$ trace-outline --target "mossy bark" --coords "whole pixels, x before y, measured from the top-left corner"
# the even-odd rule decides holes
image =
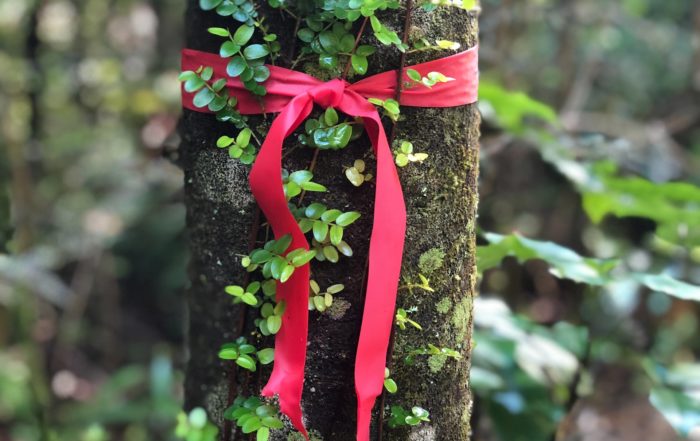
[[[430,411],[432,421],[411,429],[388,429],[385,421],[383,440],[468,441],[471,400],[468,385],[472,303],[476,273],[474,263],[477,193],[479,117],[475,105],[444,109],[402,108],[405,119],[398,124],[397,138],[412,140],[416,151],[429,153],[428,161],[399,169],[408,211],[408,228],[402,275],[411,282],[417,282],[419,273],[428,277],[435,292],[401,289],[397,306],[417,311],[410,316],[424,327],[422,332],[411,328],[397,332],[392,374],[399,386],[399,392],[386,398],[386,405],[421,406]],[[247,185],[248,168],[213,146],[219,135],[236,133],[230,125],[217,123],[211,115],[185,111],[181,126],[182,141],[179,161],[185,172],[187,220],[191,252],[189,302],[189,359],[185,386],[186,406],[204,405],[218,424],[226,406],[229,368],[216,358],[218,345],[234,338],[241,312],[223,292],[223,286],[242,282],[244,275],[239,256],[246,253],[255,207]],[[345,239],[356,253],[337,264],[312,262],[312,276],[323,288],[338,282],[346,287],[326,314],[311,312],[306,378],[303,405],[306,423],[318,439],[344,441],[354,440],[355,407],[353,366],[362,310],[362,288],[370,231],[374,188],[371,182],[356,189],[344,178],[344,166],[350,166],[355,159],[363,158],[372,169],[371,147],[365,137],[341,151],[321,152],[313,179],[329,187],[329,193],[308,194],[304,202],[320,201],[332,208],[361,211],[362,218],[346,230]],[[476,15],[456,8],[441,8],[434,12],[414,11],[411,34],[432,40],[440,38],[461,42],[463,49],[477,44]],[[208,26],[232,26],[230,20],[200,11],[195,0],[190,0],[186,22],[188,48],[217,52],[218,39],[205,33]],[[459,349],[462,359],[420,356],[412,366],[403,361],[409,350],[429,345]],[[371,73],[398,68],[400,59],[396,51],[385,48],[371,58]],[[290,47],[294,21],[270,13],[271,30],[282,37],[283,52]],[[301,148],[285,160],[285,167],[291,171],[308,167],[313,151]],[[256,394],[260,378],[238,373],[237,391]],[[404,13],[383,14],[382,20],[401,32]],[[408,56],[408,65],[445,55],[434,51]],[[268,126],[271,118],[253,118],[253,126]],[[253,317],[247,317],[246,333],[251,333]],[[317,73],[312,66],[300,66],[309,73]],[[264,241],[264,229],[258,239]]]

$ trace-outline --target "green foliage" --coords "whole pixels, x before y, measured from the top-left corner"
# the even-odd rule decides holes
[[[393,394],[397,392],[398,391],[398,387],[395,381],[390,377],[391,373],[389,369],[390,368],[385,368],[384,378],[384,382],[383,385],[387,392]]]
[[[363,126],[356,121],[345,121],[339,122],[339,117],[337,112],[332,108],[328,108],[321,117],[317,119],[311,118],[307,119],[304,126],[304,134],[298,134],[298,141],[303,145],[324,150],[337,150],[345,148],[351,141],[356,139],[362,134]]]
[[[408,317],[409,312],[415,312],[412,310],[406,310],[402,308],[398,308],[395,317],[395,321],[397,326],[402,330],[406,330],[407,326],[405,325],[409,325],[415,328],[415,329],[422,330],[421,325]]]
[[[376,106],[380,109],[383,110],[383,114],[391,119],[392,121],[397,122],[400,117],[400,107],[398,102],[393,99],[389,99],[383,100],[375,98],[369,98],[368,101]]]
[[[300,248],[287,252],[292,240],[290,235],[286,235],[277,240],[271,240],[266,243],[263,248],[254,249],[250,254],[242,259],[242,265],[246,268],[249,273],[259,269],[265,279],[271,279],[278,280],[283,283],[291,277],[296,267],[302,266],[309,262],[315,255],[315,250],[307,250]],[[252,285],[256,292],[260,287],[264,288],[264,284]],[[240,292],[240,288],[236,291]]]
[[[562,322],[551,328],[539,325],[524,316],[512,314],[506,305],[499,300],[477,298],[475,302],[475,326],[474,337],[476,344],[473,350],[473,365],[471,369],[470,384],[481,399],[485,401],[484,409],[496,423],[495,428],[501,439],[541,441],[549,440],[564,412],[569,395],[569,386],[579,367],[579,358],[583,358],[588,338],[587,329]]]
[[[365,173],[366,164],[363,160],[359,159],[354,161],[353,166],[345,168],[345,175],[348,180],[356,187],[360,186],[364,183],[370,181],[374,176],[370,173]]]
[[[656,233],[660,239],[676,244],[700,245],[700,187],[684,182],[657,183],[638,177],[619,177],[616,165],[610,162],[601,162],[592,167],[592,178],[590,184],[583,187],[583,207],[593,222],[599,223],[607,216],[648,218],[656,223]]]
[[[684,437],[688,437],[690,433],[695,427],[700,426],[700,400],[696,394],[698,383],[700,379],[700,363],[680,363],[669,368],[656,363],[650,359],[646,359],[643,363],[647,374],[652,381],[652,387],[649,398],[651,403],[663,414],[671,425]]]
[[[413,69],[407,69],[406,74],[409,80],[403,83],[405,88],[411,88],[419,84],[421,84],[429,88],[439,83],[443,83],[451,81],[454,81],[454,78],[450,78],[439,72],[429,72],[426,76],[422,76],[419,72]],[[444,46],[455,49],[459,47],[460,44],[442,40],[437,42],[440,47]]]
[[[391,406],[391,415],[388,421],[389,427],[393,428],[403,426],[416,426],[424,422],[430,422],[428,411],[420,407],[416,406],[412,407],[410,412],[406,410],[401,406],[395,405],[397,406]]]
[[[228,39],[220,45],[219,55],[224,58],[230,58],[226,70],[229,77],[240,78],[246,89],[255,95],[262,96],[266,95],[266,89],[262,84],[269,78],[270,74],[269,68],[265,64],[266,56],[279,52],[280,46],[276,39],[276,35],[272,34],[266,35],[263,44],[257,43],[249,44],[256,30],[253,25],[243,24],[233,33],[224,28],[209,28],[209,32],[214,35]],[[260,27],[265,31],[260,23],[254,22],[255,26]]]
[[[238,426],[244,434],[256,433],[256,441],[266,441],[269,439],[271,430],[283,429],[284,425],[279,416],[279,412],[276,407],[266,403],[256,397],[247,397],[238,396],[230,407],[224,412],[224,418],[235,421]]]
[[[505,236],[485,232],[484,236],[491,244],[477,248],[477,256],[479,269],[483,272],[498,265],[507,256],[513,256],[521,263],[533,259],[542,259],[551,266],[550,273],[556,277],[596,286],[603,286],[616,281],[624,281],[641,285],[653,291],[660,292],[685,300],[700,301],[700,287],[679,281],[667,274],[654,274],[626,271],[619,266],[619,261],[612,259],[603,259],[585,258],[571,250],[551,242],[543,242],[525,238],[517,234]]]
[[[400,141],[400,145],[399,149],[394,151],[396,165],[400,167],[404,167],[410,163],[421,163],[428,158],[428,154],[424,153],[413,153],[413,145],[411,142],[404,140]]]
[[[282,171],[283,186],[285,195],[288,201],[305,191],[316,192],[327,192],[327,187],[312,181],[313,177],[313,173],[307,170],[301,170],[290,173],[284,168]]]
[[[361,214],[355,211],[345,212],[335,209],[329,209],[322,203],[313,203],[306,207],[301,207],[295,210],[295,216],[302,232],[307,233],[311,232],[313,236],[312,246],[316,252],[315,256],[317,260],[322,261],[326,260],[335,263],[339,260],[340,254],[350,257],[353,252],[349,245],[343,239],[344,229],[360,218]]]
[[[487,118],[494,118],[502,128],[508,132],[520,135],[526,131],[526,117],[533,117],[552,124],[558,123],[555,111],[550,107],[543,103],[533,99],[523,92],[515,92],[507,91],[498,84],[485,79],[480,79],[479,90],[480,108]]]
[[[244,164],[252,164],[255,159],[256,152],[255,148],[251,142],[252,130],[246,127],[234,138],[223,135],[217,139],[217,147],[222,148],[227,148],[230,158],[239,159]]]
[[[188,415],[181,411],[177,418],[177,425],[175,429],[175,436],[186,441],[216,441],[218,438],[218,428],[213,424],[208,421],[206,411],[198,407],[191,410]]]
[[[264,365],[271,363],[274,359],[274,349],[270,348],[263,349],[259,351],[252,345],[248,343],[246,338],[241,336],[236,341],[223,344],[220,349],[218,355],[222,360],[235,360],[237,365],[252,372],[256,371],[258,362]]]
[[[413,365],[415,362],[415,357],[427,355],[432,356],[440,356],[449,357],[457,360],[461,359],[461,354],[457,351],[453,349],[447,348],[440,348],[432,344],[428,344],[426,348],[419,348],[411,350],[405,358],[405,363],[408,365]]]
[[[328,287],[325,291],[321,291],[320,287],[316,281],[312,279],[310,282],[310,286],[311,290],[309,298],[309,310],[311,311],[316,310],[322,313],[332,306],[333,302],[333,296],[343,291],[345,286],[341,284],[335,284]]]

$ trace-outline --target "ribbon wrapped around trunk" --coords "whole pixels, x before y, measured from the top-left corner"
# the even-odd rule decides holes
[[[324,108],[333,107],[350,116],[362,118],[377,160],[373,225],[369,249],[369,266],[364,309],[355,363],[355,386],[357,397],[357,441],[368,441],[371,414],[376,398],[382,391],[386,358],[394,316],[406,226],[406,213],[402,190],[391,150],[378,111],[366,98],[390,99],[396,97],[397,71],[389,71],[368,77],[352,84],[339,79],[324,82],[300,72],[269,65],[270,76],[265,83],[267,94],[262,98],[251,95],[238,78],[228,78],[226,72],[227,60],[215,54],[186,49],[182,53],[182,69],[195,71],[202,65],[214,68],[214,79],[227,78],[228,93],[237,98],[237,110],[242,114],[280,113],[274,120],[258,154],[249,177],[252,193],[271,226],[276,239],[289,234],[293,238],[289,250],[310,247],[289,208],[283,191],[282,172],[282,149],[284,140],[309,116],[315,103]],[[275,361],[271,376],[263,390],[265,396],[278,395],[281,411],[288,416],[294,426],[308,438],[302,419],[301,404],[308,328],[309,264],[297,268],[287,282],[278,284],[277,300],[287,302],[282,326],[275,338]],[[474,103],[477,99],[478,77],[478,56],[476,47],[454,55],[409,67],[424,76],[431,72],[438,72],[454,80],[436,84],[430,88],[419,83],[401,92],[400,105],[420,107],[453,107]],[[193,95],[183,90],[182,101],[185,108],[200,112],[209,112],[193,105]],[[410,81],[403,72],[403,81]]]

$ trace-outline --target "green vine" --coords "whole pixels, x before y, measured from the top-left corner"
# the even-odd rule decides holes
[[[413,3],[407,3],[407,19],[402,38],[377,16],[377,12],[403,9],[399,0],[319,0],[289,3],[285,0],[267,0],[271,10],[294,19],[296,40],[290,57],[283,57],[278,36],[270,31],[258,7],[250,0],[199,0],[200,8],[234,20],[233,26],[208,28],[209,34],[223,39],[219,45],[219,55],[227,60],[226,77],[216,78],[212,67],[204,66],[179,74],[184,90],[194,94],[193,106],[214,112],[218,121],[232,123],[237,133],[219,135],[216,148],[226,149],[230,157],[246,165],[253,164],[265,133],[250,126],[247,118],[238,112],[236,98],[227,94],[226,85],[229,78],[237,78],[253,96],[263,97],[267,93],[266,82],[270,76],[269,66],[287,58],[288,67],[311,63],[319,67],[325,78],[367,75],[379,45],[390,47],[402,53],[401,72],[407,53],[432,50],[457,50],[460,44],[442,39],[431,42],[423,38],[409,39],[408,30]],[[308,119],[296,137],[298,144],[315,150],[308,168],[291,172],[283,169],[282,176],[285,196],[302,232],[307,235],[312,249],[290,249],[291,236],[266,241],[262,247],[256,248],[255,244],[261,223],[256,219],[249,253],[240,257],[246,272],[244,285],[229,285],[224,289],[234,303],[257,309],[253,342],[242,336],[231,342],[223,343],[218,354],[221,359],[233,362],[229,406],[223,415],[226,420],[224,439],[228,440],[232,434],[230,423],[234,423],[245,434],[255,433],[258,441],[268,441],[271,430],[284,428],[277,408],[268,400],[235,394],[236,366],[247,372],[259,372],[258,366],[273,363],[274,348],[257,349],[256,345],[268,336],[276,334],[282,326],[285,303],[276,301],[276,284],[287,282],[296,269],[314,260],[339,263],[341,256],[353,257],[353,250],[345,240],[345,230],[360,218],[360,212],[329,208],[319,201],[304,206],[303,200],[307,192],[326,193],[327,187],[312,179],[319,151],[343,149],[361,136],[364,130],[362,119],[339,115],[334,108],[327,108],[321,115]],[[452,80],[438,72],[431,72],[424,76],[411,68],[404,71],[408,79],[397,85],[397,97],[387,99],[369,99],[392,125],[402,118],[399,102],[401,90],[421,85],[426,87]],[[310,280],[309,310],[325,313],[345,287],[334,283],[323,290],[316,281]],[[429,421],[427,411],[415,405],[409,412],[400,406],[392,406],[389,426],[414,425]],[[397,141],[394,153],[396,165],[403,167],[412,163],[419,164],[429,159],[426,153],[415,153],[413,144],[408,140]],[[355,187],[371,182],[372,178],[363,159],[358,159],[349,167],[339,170]],[[429,346],[410,350],[405,359],[408,365],[419,355],[459,358],[459,353],[451,349]],[[181,418],[180,431],[184,438],[191,430],[212,432],[208,425],[201,422],[200,411]],[[409,328],[422,331],[421,325],[409,317],[416,308],[399,308],[396,313],[396,326],[404,332]],[[427,278],[419,274],[419,283],[406,282],[399,290],[419,289],[429,293],[433,291]],[[460,6],[450,0],[422,2],[418,7],[429,12],[440,6]],[[384,386],[387,393],[395,393],[399,387],[386,368]],[[359,44],[366,29],[371,31],[375,44]],[[245,329],[246,314],[241,313],[241,334]],[[292,148],[285,152],[285,158],[293,152]],[[461,5],[470,8],[472,1]]]

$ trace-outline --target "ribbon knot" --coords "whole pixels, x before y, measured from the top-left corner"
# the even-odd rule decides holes
[[[304,73],[269,65],[271,74],[266,82],[267,94],[263,98],[264,110],[258,98],[251,95],[238,78],[227,78],[228,93],[238,98],[237,110],[242,114],[258,114],[266,112],[278,112],[261,147],[249,177],[251,190],[277,238],[289,234],[293,237],[289,250],[310,247],[290,210],[283,192],[281,173],[283,141],[312,113],[314,102],[323,108],[333,107],[350,116],[362,119],[376,156],[376,188],[365,301],[355,363],[355,386],[357,397],[357,441],[368,441],[372,407],[382,390],[388,345],[394,314],[406,227],[406,213],[403,195],[394,160],[379,114],[367,98],[387,99],[396,97],[397,71],[390,71],[371,76],[351,85],[338,78],[324,83]],[[282,325],[275,338],[275,358],[272,374],[262,392],[265,396],[278,395],[281,411],[288,416],[293,425],[309,439],[302,420],[301,406],[308,326],[309,264],[296,269],[291,277],[277,288],[277,300],[287,302]],[[403,91],[400,105],[424,107],[451,107],[473,103],[477,100],[478,70],[477,48],[467,51],[437,60],[409,67],[424,76],[435,70],[454,80],[428,88],[419,83]],[[226,77],[227,60],[216,55],[184,49],[182,63],[182,70],[195,70],[203,65],[213,67],[215,78]],[[193,95],[183,91],[183,105],[191,111],[208,111],[194,106]],[[404,73],[400,81],[410,80]]]
[[[342,101],[345,90],[348,83],[340,79],[334,79],[318,85],[308,90],[307,93],[313,100],[317,104],[324,109],[330,107],[338,107]]]

